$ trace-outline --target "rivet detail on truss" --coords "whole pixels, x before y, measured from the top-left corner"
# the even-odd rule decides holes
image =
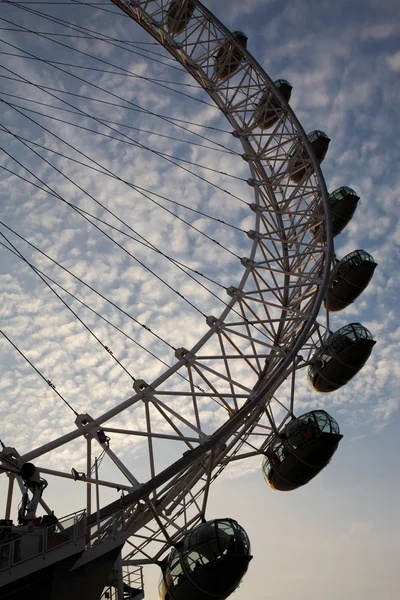
[[[231,297],[241,298],[244,296],[244,292],[238,288],[234,286],[231,286],[227,288],[226,289],[227,294]]]
[[[224,328],[225,326],[224,322],[211,315],[211,316],[206,317],[206,322],[210,327],[214,327],[218,330],[220,330]]]
[[[197,358],[195,354],[194,354],[188,350],[182,347],[178,348],[175,352],[175,357],[179,360],[184,359],[186,364],[191,364],[195,363]]]
[[[255,268],[257,265],[257,263],[249,258],[245,257],[242,257],[240,260],[242,265],[247,268]]]
[[[263,235],[261,233],[254,230],[250,230],[247,232],[247,236],[251,239],[253,240],[256,239],[262,239],[263,237]]]
[[[151,389],[149,384],[143,380],[139,379],[138,379],[134,381],[133,385],[133,389],[137,392],[139,393],[142,392],[147,389]]]

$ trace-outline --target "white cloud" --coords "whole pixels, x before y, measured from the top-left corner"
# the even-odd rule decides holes
[[[396,72],[400,72],[400,51],[396,52],[396,53],[389,55],[386,57],[388,65],[389,65],[390,69]]]

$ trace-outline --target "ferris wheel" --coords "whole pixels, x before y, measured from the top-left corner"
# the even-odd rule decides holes
[[[1,329],[4,357],[11,353],[35,372],[69,414],[67,418],[29,424],[30,440],[3,432],[0,456],[6,511],[0,525],[0,584],[11,599],[26,585],[43,585],[37,561],[45,559],[49,587],[58,576],[57,598],[142,598],[142,583],[128,583],[129,569],[153,562],[161,566],[161,600],[226,598],[238,587],[251,559],[250,542],[244,529],[232,518],[208,519],[207,506],[211,484],[227,467],[240,461],[259,460],[266,481],[274,490],[289,491],[306,484],[329,463],[342,437],[336,420],[320,407],[299,414],[296,407],[296,382],[307,379],[316,392],[333,392],[347,383],[365,364],[375,343],[371,334],[361,323],[351,323],[333,332],[329,314],[348,307],[367,286],[377,265],[372,256],[360,248],[338,260],[332,242],[352,218],[360,197],[346,185],[328,193],[320,168],[331,139],[320,129],[306,135],[290,106],[292,87],[284,78],[272,81],[248,51],[245,32],[231,32],[198,0],[111,0],[108,6],[70,5],[94,12],[94,22],[5,2],[7,27],[30,41],[25,44],[4,39],[9,57],[41,65],[36,72],[1,66],[8,86],[2,94],[4,153],[3,171],[15,189],[1,208],[1,251],[30,275],[27,288],[34,286],[31,304],[43,328],[58,329],[48,333],[54,361],[29,344],[30,330],[13,316],[12,295],[2,300],[7,309]],[[90,377],[96,363],[81,361],[73,377],[59,385],[48,370],[63,369],[67,344],[78,357],[91,339],[133,386],[117,396],[111,384],[99,404],[91,401],[81,369]],[[46,500],[48,480],[66,482],[81,510],[63,518]],[[198,120],[163,112],[164,96],[178,92],[187,102],[196,101]],[[155,60],[157,74],[114,63],[114,54]],[[115,269],[135,291],[137,313],[128,305],[122,288],[106,289]],[[97,30],[96,11],[116,21],[123,38]],[[59,326],[42,314],[42,300],[56,312],[61,304],[71,320]],[[78,223],[83,257],[63,250]],[[131,78],[140,89],[127,98],[116,78]],[[171,297],[194,313],[172,319]],[[203,240],[188,261],[180,258],[195,237]],[[40,202],[51,202],[55,213],[33,213]],[[145,291],[160,313],[150,322],[153,308],[143,300]],[[226,119],[228,131],[214,124],[217,111]],[[98,364],[99,373],[114,382],[118,377]],[[117,249],[115,263],[106,263],[110,245]],[[84,572],[93,596],[79,588]],[[157,86],[151,96],[139,87],[144,82]],[[156,118],[156,127],[149,133],[141,123]],[[142,359],[120,342],[121,338],[148,358]],[[135,150],[147,151],[145,164],[132,154]],[[136,44],[137,25],[149,35]],[[85,389],[90,398],[79,398],[74,388]],[[130,444],[140,452],[140,462],[135,461]],[[164,165],[159,173],[152,160]],[[122,119],[128,110],[129,126]]]

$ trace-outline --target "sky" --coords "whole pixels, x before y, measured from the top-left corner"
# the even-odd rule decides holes
[[[400,342],[398,301],[399,287],[399,114],[400,70],[399,19],[397,2],[372,0],[344,2],[211,0],[205,4],[230,30],[243,30],[249,39],[247,48],[273,80],[284,77],[294,86],[290,103],[306,132],[322,128],[332,140],[322,168],[329,192],[345,184],[355,189],[361,198],[353,220],[334,243],[338,258],[359,247],[371,253],[379,264],[368,290],[349,308],[331,317],[332,329],[357,320],[369,328],[377,342],[367,366],[345,388],[324,396],[312,392],[304,379],[297,382],[296,405],[299,411],[323,407],[338,420],[344,437],[330,466],[304,488],[286,494],[273,491],[263,482],[259,458],[228,469],[212,487],[207,517],[230,516],[238,520],[250,536],[254,556],[244,581],[233,597],[237,600],[276,598],[365,600],[398,598],[400,498],[398,457]],[[29,34],[13,31],[20,24],[46,32],[63,30],[16,7],[2,6],[2,26],[0,98],[18,107],[2,104],[0,137],[3,150],[0,186],[0,220],[31,241],[172,345],[190,347],[205,329],[203,316],[139,264],[95,232],[92,225],[52,196],[15,177],[10,170],[60,195],[99,218],[106,214],[86,193],[104,203],[149,242],[208,277],[207,286],[223,299],[219,284],[227,285],[239,277],[240,269],[234,257],[119,180],[101,174],[46,150],[44,156],[70,177],[68,181],[3,128],[88,164],[77,147],[123,179],[249,230],[248,215],[241,202],[139,147],[138,143],[218,170],[190,169],[241,198],[249,201],[249,188],[243,181],[220,175],[221,171],[246,179],[246,164],[237,156],[219,150],[239,151],[227,124],[186,75],[167,67],[161,49],[148,45],[162,63],[147,62],[144,42],[151,41],[136,26],[117,15],[75,5],[68,11],[61,5],[33,7],[82,24],[82,11],[92,11],[89,25],[118,39],[138,41],[141,54],[124,53],[101,42],[65,38],[63,42],[87,53],[96,51],[103,59],[197,97],[202,103],[143,79],[72,68],[79,80],[48,64],[12,56],[22,47],[43,58],[100,68],[86,56]],[[29,268],[1,246],[0,327],[78,411],[98,414],[129,395],[133,382]],[[3,338],[1,345],[0,439],[23,452],[73,428],[74,415]],[[167,363],[171,361],[171,348],[28,246],[2,225],[0,231],[25,257]],[[156,377],[164,366],[62,291],[65,301],[105,342],[128,370],[148,381]],[[120,243],[206,314],[221,312],[221,302],[153,252],[117,234]],[[70,92],[62,98],[102,118],[152,132],[118,129],[136,138],[135,147],[122,134],[115,140],[100,136],[111,131],[59,109],[68,107],[37,88],[33,89],[11,80],[10,70],[50,88]],[[234,229],[175,206],[172,211],[243,257],[249,250],[249,242]],[[91,95],[110,102],[110,96],[92,87],[93,83],[154,112],[181,118],[188,129],[206,135],[206,141],[149,114],[114,105],[91,102],[72,94]],[[141,443],[128,437],[118,441],[134,472],[146,477]],[[49,458],[49,465],[85,465],[81,448],[74,444]],[[64,515],[80,505],[61,484],[47,495]],[[33,112],[27,114],[68,142],[69,147],[18,112],[24,106],[64,120],[59,122]],[[145,570],[146,600],[156,600],[158,572],[153,568]],[[124,424],[133,428],[145,425],[141,414],[124,414]],[[209,406],[209,429],[219,424],[220,414]],[[96,134],[72,127],[75,122],[96,128]],[[27,102],[26,97],[58,107],[52,109]],[[203,123],[216,128],[204,130],[187,123]],[[173,460],[174,452],[166,449],[164,462]]]

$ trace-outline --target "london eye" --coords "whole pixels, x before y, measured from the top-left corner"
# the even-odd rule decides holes
[[[275,491],[291,491],[309,483],[329,463],[342,437],[336,418],[321,407],[320,393],[334,392],[358,375],[374,348],[373,332],[357,321],[336,328],[332,314],[351,306],[367,286],[378,263],[366,250],[356,249],[342,258],[335,255],[333,240],[357,214],[358,193],[346,185],[328,192],[320,165],[329,158],[329,135],[320,129],[305,133],[289,103],[296,90],[284,77],[272,80],[249,52],[251,41],[243,31],[230,31],[198,0],[112,0],[104,3],[49,3],[45,6],[2,1],[2,170],[7,185],[3,188],[0,227],[4,272],[1,352],[7,375],[3,380],[4,411],[0,458],[5,514],[0,523],[0,584],[4,598],[23,598],[29,588],[48,598],[144,598],[140,566],[157,563],[161,574],[159,589],[161,600],[226,598],[237,588],[252,558],[249,536],[233,515],[210,516],[207,511],[211,486],[223,471],[257,456],[262,476]],[[296,405],[296,382],[308,381],[313,410],[303,410]],[[65,499],[56,505],[57,490]]]

